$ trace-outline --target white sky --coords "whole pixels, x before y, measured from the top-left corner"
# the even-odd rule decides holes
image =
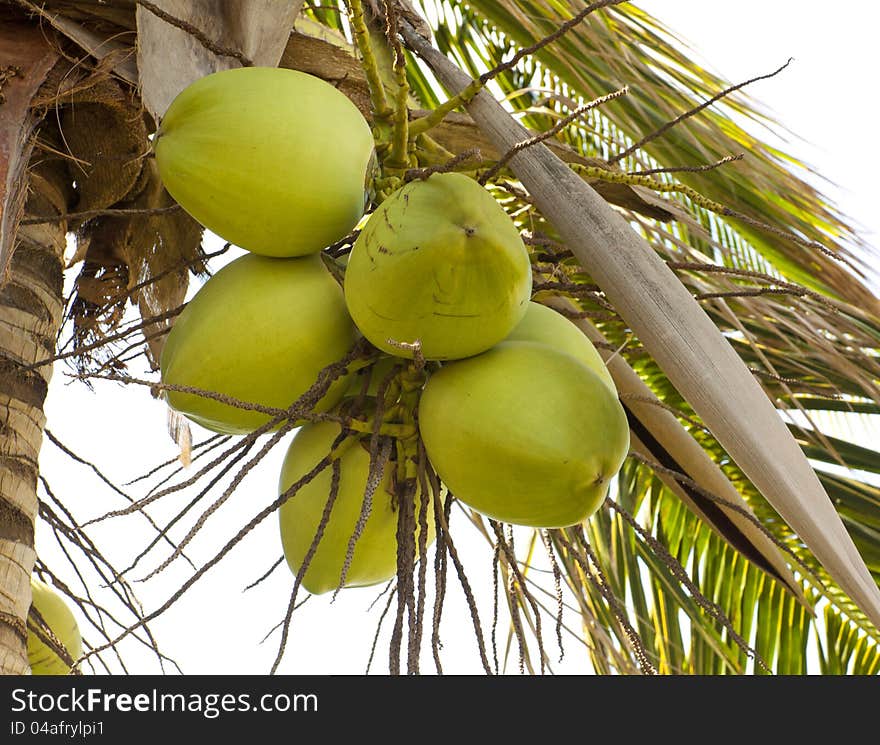
[[[745,0],[724,4],[693,0],[644,0],[640,4],[690,41],[704,63],[733,83],[771,71],[792,56],[795,62],[779,77],[755,84],[749,92],[801,139],[791,139],[785,147],[841,187],[827,189],[876,246],[880,232],[878,208],[880,160],[874,141],[878,111],[875,92],[877,7],[867,0],[829,9],[825,3],[796,0]],[[187,673],[265,673],[275,656],[277,635],[260,647],[260,639],[283,617],[292,578],[284,566],[258,588],[243,595],[242,588],[264,572],[281,553],[276,521],[271,517],[152,626],[164,651],[176,659]],[[177,454],[166,433],[164,406],[142,388],[98,384],[94,393],[64,377],[68,369],[58,365],[47,403],[48,428],[68,447],[93,461],[118,484]],[[326,597],[314,598],[295,614],[291,638],[281,673],[361,673],[365,667],[380,607],[366,613],[379,589],[346,590],[332,606]],[[190,556],[200,565],[247,520],[276,496],[276,481],[284,447],[273,450],[191,546]],[[46,441],[40,465],[53,490],[84,520],[125,504],[83,468],[73,463]],[[470,622],[460,591],[451,575],[443,631],[445,669],[449,672],[480,672]],[[142,517],[116,519],[91,528],[90,535],[121,567],[150,538]],[[480,538],[462,546],[472,585],[477,589],[484,627],[491,622],[490,552]],[[148,610],[165,600],[190,573],[181,562],[136,589]],[[76,580],[44,525],[38,528],[38,549],[67,582]],[[158,672],[156,661],[129,642],[122,647],[132,672]],[[566,662],[557,669],[566,672],[586,672],[586,658],[573,639],[566,642]],[[158,521],[184,502],[181,494],[166,498],[153,513]],[[387,623],[373,670],[387,672]],[[140,577],[166,555],[162,549],[132,577]],[[547,635],[551,658],[556,659],[552,629]],[[577,628],[577,617],[571,612],[565,618]],[[427,656],[422,670],[434,671]],[[135,367],[130,372],[136,376],[146,372]],[[464,527],[460,513],[453,524]],[[196,441],[205,438],[193,427]],[[517,671],[515,652],[510,670]],[[503,651],[504,631],[498,638]],[[132,486],[131,495],[143,495]]]

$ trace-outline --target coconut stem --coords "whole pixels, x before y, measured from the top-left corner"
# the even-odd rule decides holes
[[[443,121],[447,115],[456,109],[466,105],[483,89],[484,84],[481,80],[476,79],[466,86],[462,91],[441,104],[427,115],[410,123],[409,128],[411,138],[426,132]]]
[[[384,422],[379,426],[379,434],[382,436],[389,436],[401,440],[415,437],[416,430],[413,424]],[[345,426],[351,430],[362,433],[371,433],[373,430],[373,422],[356,419],[345,419]]]
[[[386,33],[393,52],[393,72],[397,87],[395,97],[393,120],[393,134],[390,163],[393,168],[408,168],[413,165],[409,151],[410,138],[409,129],[409,113],[408,102],[410,90],[407,77],[406,58],[398,34],[396,9],[386,1],[385,3],[387,24]]]
[[[387,100],[377,61],[373,51],[364,15],[364,10],[361,0],[346,0],[350,13],[350,19],[357,46],[362,58],[362,64],[368,83],[373,110],[377,118],[386,117],[392,113]]]
[[[427,166],[444,164],[456,157],[454,153],[448,150],[427,134],[422,134],[413,137],[417,146],[416,153],[418,160],[418,164],[423,167]]]

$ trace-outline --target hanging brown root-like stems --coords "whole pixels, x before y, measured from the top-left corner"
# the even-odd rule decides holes
[[[332,471],[330,488],[327,500],[311,543],[296,574],[290,600],[283,622],[281,638],[278,651],[269,673],[274,674],[279,666],[286,647],[292,615],[296,605],[296,598],[304,577],[307,572],[316,553],[330,519],[333,507],[338,496],[341,470],[341,464],[339,458],[334,458],[331,467]],[[331,452],[340,446],[347,437],[347,433],[343,432],[337,437],[332,446]]]
[[[263,644],[277,631],[283,627],[284,623],[284,618],[271,628],[266,633],[259,643]],[[309,595],[294,605],[293,610],[294,612],[304,605],[315,596]]]
[[[497,630],[499,618],[499,586],[500,564],[501,549],[500,544],[496,543],[493,552],[492,568],[493,580],[493,607],[492,622],[490,632],[494,670],[496,675],[500,674],[499,662],[497,644]]]
[[[75,519],[62,500],[56,496],[45,477],[40,474],[39,481],[47,496],[64,517],[66,522],[53,509],[45,500],[41,500],[40,505],[42,516],[49,524],[58,537],[59,533],[86,556],[93,568],[108,586],[114,583],[120,578],[120,574],[106,558]],[[136,614],[140,612],[141,606],[129,584],[124,581],[119,582],[119,587],[113,587],[113,591],[126,606]],[[79,568],[72,563],[74,571],[82,578]],[[85,584],[87,594],[89,587]]]
[[[585,576],[599,590],[621,627],[643,674],[648,675],[656,675],[656,670],[639,635],[630,622],[618,599],[614,594],[606,579],[599,563],[583,532],[582,527],[552,531],[554,538],[575,561]],[[575,544],[566,536],[573,535]],[[594,568],[590,569],[590,563]]]
[[[422,442],[418,439],[417,446],[417,468],[416,481],[419,492],[419,504],[417,518],[418,534],[417,555],[418,559],[417,602],[414,637],[411,643],[411,647],[418,651],[421,647],[424,624],[427,583],[428,516],[432,506],[432,496],[429,490],[423,487],[426,481],[425,472],[427,464],[427,456]]]
[[[392,603],[396,595],[396,586],[392,586],[392,589],[389,595],[385,606],[379,618],[371,647],[370,653],[367,664],[365,674],[369,674],[375,654],[382,626],[385,618],[389,612]]]
[[[228,435],[216,434],[203,441],[192,446],[191,451],[196,454],[191,458],[193,462],[214,449],[227,443],[232,437]],[[180,458],[178,456],[167,460],[154,467],[147,472],[124,483],[123,486],[130,486],[134,484],[147,479],[154,475],[164,468],[173,465],[177,464],[177,467],[168,478],[171,478],[185,468],[180,465]]]
[[[133,571],[158,543],[160,538],[165,537],[175,525],[187,515],[215,486],[223,478],[242,460],[246,457],[256,442],[251,441],[242,448],[239,452],[235,453],[196,495],[164,525],[159,536],[153,538],[134,558],[122,573],[126,575]]]
[[[177,390],[220,401],[228,405],[246,410],[256,411],[273,416],[268,422],[237,441],[233,445],[187,480],[140,500],[128,508],[107,513],[86,523],[86,525],[102,520],[128,514],[168,494],[178,491],[192,484],[222,462],[232,453],[251,444],[261,435],[272,431],[276,426],[302,418],[308,418],[317,401],[321,399],[333,381],[345,374],[351,364],[360,358],[364,352],[362,345],[358,344],[342,359],[327,366],[319,373],[315,383],[285,410],[244,402],[229,396],[186,386],[173,386],[117,375],[90,376],[95,378],[142,385],[163,390]]]
[[[43,499],[40,504],[40,516],[50,527],[63,554],[85,590],[86,600],[79,599],[68,587],[39,560],[37,565],[38,573],[42,572],[52,577],[53,583],[79,605],[85,617],[109,641],[110,637],[103,621],[105,617],[120,628],[126,628],[125,624],[107,609],[97,602],[91,593],[90,586],[83,576],[78,562],[71,556],[68,546],[81,552],[98,576],[128,611],[137,619],[143,618],[142,606],[128,584],[120,578],[120,574],[104,556],[82,528],[78,527],[75,518],[53,492],[43,475],[38,478],[48,498],[64,516],[65,520]],[[180,670],[176,662],[162,654],[148,625],[144,624],[145,639],[138,634],[134,635],[136,639],[154,652],[162,668],[167,660]],[[114,651],[124,670],[125,665],[115,646]],[[97,614],[94,619],[86,606],[93,607]],[[107,667],[99,655],[98,662]]]
[[[523,150],[549,139],[591,110],[603,104],[627,94],[629,90],[628,85],[623,88],[589,102],[579,107],[563,118],[549,129],[527,140],[521,142],[506,151],[493,166],[480,176],[479,183],[485,184],[493,178],[505,167],[512,157]]]
[[[503,556],[512,576],[512,582],[511,589],[514,594],[516,607],[521,606],[524,599],[529,604],[532,610],[535,627],[535,636],[538,647],[540,662],[540,673],[544,673],[547,656],[544,649],[540,610],[527,585],[516,558],[512,544],[512,540],[505,540],[501,525],[496,521],[490,519],[489,523],[496,537],[496,545],[500,546]],[[521,666],[525,661],[525,640],[521,628],[516,632],[521,644]],[[517,611],[513,616],[518,617]],[[519,622],[517,617],[515,625]]]
[[[791,547],[787,545],[777,537],[753,514],[741,506],[708,491],[698,484],[686,474],[676,470],[668,468],[643,456],[632,450],[628,456],[647,466],[658,473],[663,473],[671,476],[680,483],[687,486],[706,498],[736,512],[744,517],[757,528],[782,551],[791,557],[802,571],[810,575],[812,582],[823,591],[826,589],[821,577],[799,557],[795,554]]]
[[[440,624],[445,597],[447,573],[447,554],[445,540],[442,533],[444,524],[448,525],[451,503],[448,499],[444,506],[438,479],[429,481],[428,476],[429,462],[426,455],[420,461],[418,475],[420,487],[424,494],[430,494],[430,501],[432,506],[436,532],[434,560],[433,566],[435,579],[434,588],[434,604],[432,618],[431,648],[437,674],[442,676],[443,672],[440,656]],[[424,453],[423,444],[419,441],[420,452]],[[445,520],[441,521],[439,516],[443,512]],[[426,562],[426,555],[422,554],[422,561]]]
[[[771,73],[755,77],[725,89],[703,103],[687,111],[643,138],[612,158],[607,162],[615,163],[620,161],[659,137],[686,119],[691,117],[720,100],[741,89],[753,83],[774,77],[788,67],[793,58],[789,58],[786,63]]]
[[[328,454],[314,468],[293,484],[275,500],[256,514],[253,518],[208,561],[193,575],[166,601],[157,609],[127,628],[118,636],[110,642],[91,651],[84,658],[100,652],[109,647],[118,643],[142,626],[160,616],[172,606],[200,579],[217,564],[258,525],[269,516],[273,514],[302,487],[310,482],[320,473],[331,465],[332,459]]]
[[[97,466],[76,454],[67,447],[47,428],[44,433],[51,443],[57,447],[64,453],[73,460],[90,468],[98,477],[102,481],[107,485],[116,493],[120,495],[124,498],[131,504],[135,504],[135,499],[118,487],[99,470]],[[145,510],[138,510],[145,518],[148,522],[172,548],[176,548],[175,544],[167,536],[163,536],[161,530],[150,515]],[[183,555],[183,558],[194,568],[196,567],[187,556]]]
[[[520,593],[518,585],[514,576],[510,569],[507,552],[513,553],[512,545],[513,541],[512,526],[505,526],[508,534],[506,539],[503,534],[500,541],[496,533],[495,543],[501,548],[499,568],[504,579],[505,598],[510,615],[510,628],[508,632],[502,668],[506,671],[514,639],[516,641],[518,653],[518,667],[520,674],[525,673],[527,665],[530,673],[535,674],[532,666],[522,620],[524,609],[520,601]]]
[[[725,628],[729,636],[746,655],[754,659],[757,665],[767,672],[771,672],[767,664],[763,659],[738,633],[730,620],[719,605],[704,596],[683,567],[664,545],[644,529],[627,510],[610,499],[606,499],[605,504],[606,508],[616,511],[649,546],[671,571],[676,578],[685,586],[698,605]]]
[[[426,467],[427,478],[433,492],[435,507],[435,517],[437,521],[437,533],[438,551],[441,541],[453,563],[461,586],[464,592],[473,624],[481,662],[486,673],[491,675],[492,671],[487,657],[483,632],[474,595],[455,546],[449,531],[449,508],[454,497],[447,492],[446,502],[443,509],[439,509],[441,489],[439,478],[428,463]],[[435,617],[436,621],[435,630],[439,628],[439,617],[435,608]]]
[[[459,169],[464,163],[468,163],[473,160],[478,163],[482,161],[482,155],[479,148],[470,148],[451,158],[443,164],[421,168],[411,168],[404,172],[404,182],[408,182],[416,180],[424,180],[433,174],[453,172]]]
[[[283,565],[285,561],[285,557],[283,555],[277,559],[267,571],[258,578],[243,588],[243,592],[246,592],[256,587],[271,576],[277,568]]]
[[[286,419],[257,454],[242,466],[224,491],[203,513],[172,554],[158,567],[143,579],[148,579],[167,567],[180,555],[180,551],[189,543],[202,528],[213,513],[217,510],[229,499],[246,476],[278,443],[288,432],[296,426],[296,421],[302,413],[313,410],[316,404],[326,393],[333,381],[345,373],[347,357],[354,357],[350,353],[344,360],[330,365],[320,372],[316,381],[286,412]]]
[[[183,481],[155,492],[151,490],[149,494],[128,507],[108,512],[84,523],[85,526],[112,518],[128,515],[141,509],[163,497],[182,490],[194,484],[204,476],[238,451],[251,447],[257,438],[272,428],[272,422],[252,433],[236,441],[219,455],[202,467],[191,476]]]
[[[146,581],[165,569],[179,557],[183,549],[198,533],[204,526],[206,522],[233,494],[242,481],[251,471],[283,438],[296,424],[292,421],[288,421],[277,430],[256,454],[240,468],[224,491],[199,517],[193,526],[180,542],[169,557],[140,581]]]
[[[551,564],[557,606],[556,623],[556,630],[557,642],[560,654],[558,660],[561,664],[564,658],[564,648],[562,634],[563,624],[564,602],[562,587],[562,573],[555,553],[553,549],[552,541],[547,530],[539,530],[542,543],[545,547],[548,558]]]
[[[662,168],[644,169],[627,172],[631,175],[647,176],[651,175],[677,173],[684,172],[693,173],[710,171],[732,162],[743,160],[745,156],[744,152],[724,157],[713,163],[696,166],[679,166]]]
[[[406,483],[398,483],[395,488],[397,499],[398,515],[396,536],[397,550],[397,611],[389,648],[389,670],[392,675],[400,675],[404,617],[408,616],[410,632],[407,639],[407,674],[414,674],[418,672],[418,650],[413,648],[414,636],[413,632],[415,619],[415,589],[413,583],[413,576],[415,557],[414,535],[416,524],[413,508],[414,485]]]
[[[392,439],[380,437],[380,431],[391,385],[399,371],[395,365],[380,382],[376,398],[377,403],[373,418],[373,423],[369,445],[370,461],[361,511],[353,533],[348,544],[339,583],[333,595],[334,600],[345,583],[353,558],[357,542],[362,534],[371,513],[373,497],[382,480],[391,453]]]

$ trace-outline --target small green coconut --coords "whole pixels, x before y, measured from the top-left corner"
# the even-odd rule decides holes
[[[371,458],[366,446],[369,438],[350,444],[341,456],[339,490],[320,542],[301,583],[309,592],[317,594],[335,590],[339,584],[350,539],[358,522],[364,499]],[[369,586],[386,581],[396,574],[398,509],[392,493],[392,478],[396,464],[389,461],[372,499],[372,509],[356,544],[345,587]],[[294,575],[300,570],[319,526],[331,491],[332,468],[328,466],[280,507],[279,518],[284,555]],[[282,494],[317,465],[329,452],[341,430],[338,424],[331,422],[308,424],[298,431],[289,448],[282,466],[279,489]],[[434,541],[435,529],[433,506],[427,503],[428,546]],[[418,551],[418,526],[422,499],[418,491],[412,501],[416,525],[416,546]]]
[[[508,336],[504,341],[530,341],[540,343],[571,355],[582,362],[595,372],[616,396],[617,390],[614,382],[600,354],[590,340],[567,318],[553,309],[535,302],[530,302],[529,307],[523,319]]]
[[[370,217],[352,248],[345,276],[345,298],[356,325],[370,342],[389,354],[412,358],[413,352],[394,343],[420,343],[423,358],[434,360],[457,359],[472,356],[488,349],[509,334],[526,312],[531,292],[531,268],[528,254],[516,227],[489,192],[472,179],[460,174],[444,173],[408,183],[385,200]]]
[[[82,654],[82,639],[78,624],[70,608],[57,592],[47,584],[33,576],[31,580],[32,600],[32,608],[37,612],[53,635],[75,662]],[[27,652],[32,675],[68,675],[72,669],[30,626],[38,626],[48,636],[45,629],[32,612],[28,622]]]
[[[285,410],[314,384],[321,370],[345,356],[359,337],[346,308],[341,289],[317,256],[283,259],[247,254],[223,267],[201,287],[174,323],[159,360],[162,382],[223,394],[248,403]],[[232,434],[249,433],[272,419],[268,414],[238,408],[217,400],[190,393],[166,391],[168,405],[196,423],[214,431]],[[314,409],[326,412],[340,400],[349,383],[345,376],[335,381]]]
[[[595,372],[572,356],[542,344],[524,341],[502,342],[479,356],[447,364],[429,378],[421,397],[418,414],[420,431],[430,462],[445,485],[461,501],[484,515],[509,523],[534,527],[556,528],[576,524],[587,518],[600,506],[613,476],[619,471],[629,449],[629,429],[624,411],[616,396]]]
[[[310,74],[282,68],[246,67],[213,73],[192,83],[176,97],[162,119],[155,141],[156,159],[164,185],[177,202],[198,221],[224,239],[250,251],[267,256],[290,257],[314,253],[348,234],[362,216],[375,162],[374,142],[370,127],[355,105],[332,85]]]

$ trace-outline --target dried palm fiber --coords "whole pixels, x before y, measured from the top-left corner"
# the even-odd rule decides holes
[[[201,226],[181,210],[169,212],[97,217],[71,223],[80,245],[71,264],[84,260],[77,282],[77,294],[70,311],[73,318],[75,346],[82,346],[100,340],[116,328],[122,319],[127,302],[137,303],[142,317],[148,318],[180,306],[184,300],[190,267],[200,272]],[[137,97],[110,76],[109,65],[99,63],[94,70],[83,73],[77,69],[54,73],[44,86],[38,104],[58,107],[60,131],[56,148],[67,156],[68,175],[76,184],[77,199],[70,210],[77,213],[112,208],[153,210],[174,205],[162,186],[150,150],[147,121]],[[164,337],[160,332],[165,321],[144,328],[151,364],[156,365]],[[79,366],[88,366],[89,358],[84,356]]]

